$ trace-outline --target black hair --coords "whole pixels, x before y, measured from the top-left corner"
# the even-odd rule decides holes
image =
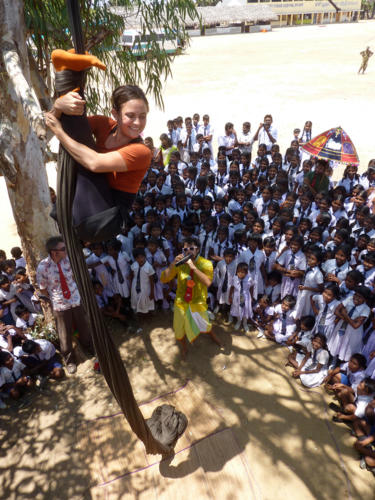
[[[112,249],[119,252],[121,251],[122,245],[120,241],[115,238],[110,239],[106,244],[107,249],[111,248]]]
[[[27,308],[24,305],[20,304],[16,306],[15,311],[16,316],[20,317],[22,314],[27,313],[29,312]]]
[[[355,293],[356,293],[361,296],[367,301],[371,299],[372,295],[371,289],[369,287],[362,285],[360,285],[354,288]]]
[[[27,272],[26,274],[26,269],[24,267],[20,266],[21,267],[17,267],[15,271],[15,274],[18,275],[26,276]]]
[[[363,274],[359,271],[355,269],[350,271],[349,271],[346,276],[346,278],[350,278],[354,280],[358,284],[363,282],[365,278]]]
[[[286,302],[289,306],[290,309],[293,309],[295,307],[296,303],[296,298],[292,295],[288,294],[290,295],[285,295],[283,299],[282,298],[282,302]]]
[[[368,394],[372,394],[375,393],[375,380],[369,377],[366,377],[363,381],[367,392]]]
[[[374,267],[375,265],[375,252],[371,251],[373,252],[369,252],[363,256],[362,260],[371,263]]]
[[[304,326],[310,330],[314,327],[315,323],[315,317],[311,315],[307,315],[302,317],[301,317],[300,321]]]
[[[276,243],[275,238],[271,237],[265,237],[263,241],[263,247],[267,246],[274,247],[276,246]]]
[[[248,272],[248,264],[244,262],[240,262],[242,263],[238,263],[236,270],[236,273],[242,270],[243,271]]]
[[[325,349],[326,349],[326,337],[322,334],[318,334],[320,333],[313,335],[313,339],[319,338],[321,340],[322,344],[322,348]]]
[[[143,248],[135,248],[133,251],[133,256],[135,260],[138,256],[144,256],[144,257],[146,256],[145,251]]]
[[[4,275],[0,275],[0,287],[5,284],[9,283],[10,281],[8,277]]]
[[[22,349],[25,353],[30,354],[31,354],[34,352],[38,345],[37,342],[27,339],[22,345]]]
[[[282,280],[282,275],[279,271],[273,270],[268,274],[268,280],[275,280],[276,282],[276,283],[280,284]]]
[[[9,357],[13,357],[12,356],[9,352],[5,351],[0,351],[0,366],[5,366],[5,363]]]
[[[359,353],[355,353],[349,358],[352,359],[353,359],[357,361],[359,365],[362,369],[366,369],[367,365],[366,357],[363,355]]]
[[[350,260],[351,256],[351,247],[349,244],[343,243],[338,247],[336,248],[335,253],[339,252],[337,251],[342,251],[348,260]]]
[[[200,244],[199,239],[193,236],[189,236],[183,240],[183,244],[187,243],[187,244],[191,245],[190,244],[197,246],[198,250],[200,250]]]
[[[324,290],[327,290],[332,291],[333,294],[335,299],[339,300],[340,296],[340,290],[337,284],[335,283],[330,283],[324,286]]]
[[[62,236],[58,235],[59,236],[55,236],[48,238],[45,244],[46,251],[47,251],[49,255],[53,249],[54,250],[58,244],[63,242],[63,240]]]

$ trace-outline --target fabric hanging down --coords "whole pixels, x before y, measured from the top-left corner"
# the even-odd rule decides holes
[[[136,402],[127,372],[120,355],[105,325],[103,316],[98,308],[82,249],[73,221],[73,206],[77,198],[76,188],[78,189],[80,180],[79,176],[84,175],[85,182],[89,185],[93,181],[95,186],[98,186],[95,176],[101,176],[87,171],[75,161],[64,149],[60,148],[58,167],[57,198],[57,214],[59,226],[66,245],[71,265],[80,294],[82,302],[88,317],[94,345],[102,372],[110,389],[128,421],[132,429],[143,442],[147,453],[167,455],[171,453],[177,440],[187,427],[187,418],[173,407],[156,409],[151,418],[146,422]],[[61,122],[64,129],[73,139],[94,148],[90,129],[86,116],[70,116],[62,115]],[[65,70],[57,73],[56,88],[58,96],[76,87],[76,81],[83,76],[74,71],[69,71],[63,75]],[[81,203],[86,204],[85,192],[81,192]],[[72,84],[68,89],[67,82],[72,75]],[[111,236],[118,234],[114,229]],[[59,82],[63,82],[62,88],[59,87]]]

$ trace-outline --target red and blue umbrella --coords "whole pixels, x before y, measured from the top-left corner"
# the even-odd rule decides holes
[[[305,144],[301,145],[301,149],[309,154],[322,159],[335,161],[344,164],[348,164],[359,165],[359,159],[355,147],[347,133],[340,127],[336,127],[322,133],[315,137]]]

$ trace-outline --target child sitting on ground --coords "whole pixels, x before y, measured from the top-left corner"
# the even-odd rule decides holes
[[[311,347],[311,343],[314,333],[315,320],[314,316],[303,316],[300,321],[300,328],[295,331],[295,332],[286,342],[292,352],[289,354],[288,359],[286,366],[290,365],[297,368],[307,353],[309,348]]]
[[[26,340],[22,345],[22,349],[20,356],[22,363],[29,368],[29,374],[36,374],[48,377],[54,379],[60,379],[64,377],[64,373],[62,365],[59,361],[54,345],[46,339],[39,339],[35,340]]]
[[[355,390],[349,387],[345,387],[337,393],[337,397],[341,405],[340,411],[333,416],[332,420],[336,422],[353,422],[358,418],[362,419],[365,415],[366,406],[373,401],[375,393],[375,381],[367,377],[360,382]]]
[[[294,378],[299,378],[304,386],[311,388],[321,385],[325,378],[328,372],[329,354],[326,348],[325,336],[321,334],[315,334],[311,342],[311,346],[307,347],[307,353],[297,369],[292,374]]]
[[[102,284],[98,281],[94,281],[93,284],[96,299],[98,306],[100,310],[105,316],[117,319],[123,322],[126,322],[126,318],[122,311],[122,299],[119,294],[113,295],[109,290],[104,288]]]
[[[356,353],[351,356],[349,361],[329,371],[324,381],[326,390],[333,390],[336,394],[342,390],[342,389],[350,387],[355,390],[359,383],[365,378],[366,359],[362,354]]]
[[[295,309],[296,299],[291,295],[286,295],[283,299],[281,304],[278,305],[269,309],[270,320],[267,324],[267,327],[265,331],[265,335],[268,339],[279,343],[283,343],[287,341],[289,337],[293,334],[296,328],[295,312],[294,307]]]
[[[14,399],[19,399],[22,394],[27,388],[31,388],[34,384],[30,376],[26,375],[27,370],[25,366],[22,362],[17,360],[7,351],[0,351],[0,393],[4,393],[7,394]]]

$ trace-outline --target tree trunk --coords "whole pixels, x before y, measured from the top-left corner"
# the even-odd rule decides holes
[[[2,78],[0,80],[0,170],[5,177],[9,196],[14,216],[31,279],[35,283],[35,270],[38,263],[46,254],[44,245],[47,238],[57,233],[56,225],[49,215],[51,209],[48,183],[44,160],[45,137],[46,135],[41,108],[32,84],[25,35],[26,31],[23,14],[23,3],[19,0],[0,0],[0,66]]]

